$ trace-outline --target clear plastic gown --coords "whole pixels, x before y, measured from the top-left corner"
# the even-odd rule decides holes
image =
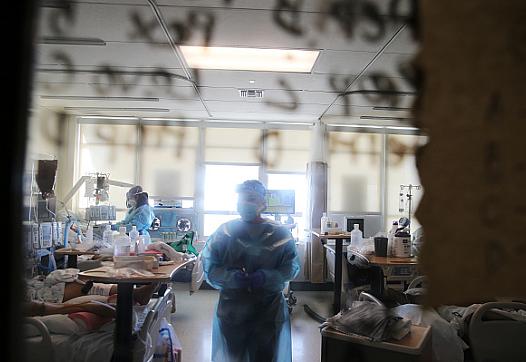
[[[137,229],[141,235],[149,235],[148,231],[155,217],[152,208],[147,203],[136,208],[132,209],[126,213],[124,220],[113,225],[111,229],[118,230],[119,226],[126,226],[128,233],[131,229],[132,225],[136,225]]]
[[[289,230],[269,220],[256,224],[248,223],[241,220],[234,220],[221,225],[208,240],[202,254],[205,275],[208,283],[215,288],[221,290],[213,323],[211,360],[215,362],[244,362],[263,361],[290,362],[292,358],[290,323],[288,310],[283,293],[286,283],[298,274],[300,267],[294,240]],[[265,282],[260,289],[239,288],[234,276],[239,269],[249,273],[261,270],[265,275]]]

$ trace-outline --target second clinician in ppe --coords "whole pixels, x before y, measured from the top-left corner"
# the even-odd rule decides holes
[[[266,206],[265,199],[266,189],[258,180],[249,180],[238,186],[239,197],[237,207],[241,219],[233,220],[223,224],[209,238],[202,254],[205,275],[209,284],[220,291],[216,313],[213,323],[211,360],[215,362],[292,361],[290,322],[288,310],[283,293],[286,283],[297,275],[300,268],[294,240],[289,230],[272,221],[260,217]]]
[[[131,229],[134,224],[141,235],[149,235],[148,231],[155,217],[152,208],[148,202],[148,193],[144,192],[141,186],[133,186],[126,194],[126,205],[128,209],[123,220],[117,223],[112,228],[117,231],[121,225],[126,227],[128,233]]]

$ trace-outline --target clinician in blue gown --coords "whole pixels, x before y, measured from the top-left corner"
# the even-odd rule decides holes
[[[238,186],[238,208],[241,218],[223,224],[209,238],[202,254],[205,275],[208,283],[221,291],[213,324],[211,361],[216,362],[248,362],[263,361],[290,362],[292,358],[290,323],[287,305],[283,293],[286,283],[298,274],[300,267],[294,240],[289,230],[272,221],[261,218],[261,212],[266,208],[265,197],[266,189],[258,180],[249,180]]]
[[[126,205],[128,210],[123,220],[113,225],[111,229],[118,230],[120,226],[126,226],[128,232],[130,231],[133,225],[135,225],[140,235],[149,235],[148,229],[149,229],[155,217],[152,207],[148,204],[148,193],[144,192],[141,186],[133,186],[126,194]]]

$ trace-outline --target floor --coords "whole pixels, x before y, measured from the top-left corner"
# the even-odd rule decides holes
[[[172,320],[175,331],[181,342],[183,351],[183,360],[187,362],[201,362],[210,361],[211,336],[211,327],[214,311],[218,296],[218,292],[214,290],[200,290],[190,296],[188,290],[188,286],[183,284],[182,288],[176,287],[176,311],[173,315]],[[292,341],[293,347],[293,362],[320,362],[321,344],[321,338],[319,330],[319,323],[307,316],[303,309],[303,305],[307,304],[322,315],[328,315],[332,298],[332,292],[316,292],[294,291],[297,302],[291,314]]]

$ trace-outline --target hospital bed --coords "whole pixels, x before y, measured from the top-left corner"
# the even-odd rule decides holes
[[[25,339],[28,356],[35,362],[56,362],[60,361],[83,362],[97,362],[110,361],[113,353],[114,328],[115,322],[113,321],[92,332],[85,334],[70,334],[56,333],[38,317],[29,317],[25,319],[25,324],[33,327],[33,332]],[[154,351],[159,338],[159,330],[164,317],[169,323],[174,305],[174,294],[172,288],[167,288],[162,296],[158,298],[153,298],[147,306],[136,310],[135,339],[133,350],[134,361],[141,362],[149,362],[153,360]],[[36,334],[34,329],[38,330]]]

